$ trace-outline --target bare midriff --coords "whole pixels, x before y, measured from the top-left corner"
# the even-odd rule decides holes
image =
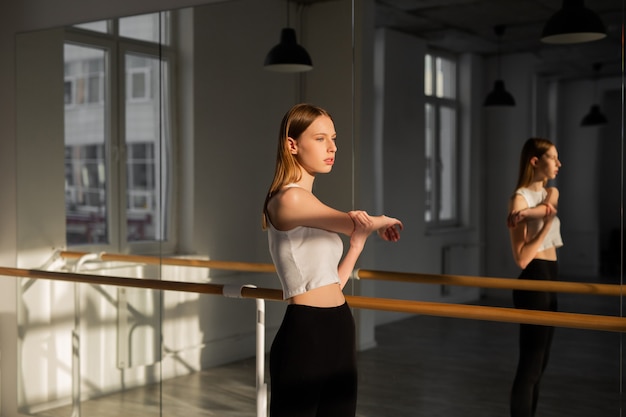
[[[313,289],[302,294],[297,295],[288,299],[289,304],[295,304],[306,305],[316,307],[336,307],[345,304],[345,298],[339,284],[331,284]]]
[[[552,261],[556,261],[557,259],[556,247],[552,247],[546,249],[542,251],[537,252],[534,258],[537,259]]]

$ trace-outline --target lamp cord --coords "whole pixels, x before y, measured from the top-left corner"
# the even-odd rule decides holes
[[[494,26],[494,31],[498,39],[497,44],[497,78],[501,80],[501,40],[505,30],[505,25],[498,25]]]

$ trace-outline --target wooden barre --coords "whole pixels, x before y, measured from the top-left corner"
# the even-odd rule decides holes
[[[562,312],[541,311],[499,307],[415,301],[355,296],[346,296],[346,299],[351,307],[357,308],[392,311],[443,317],[481,320],[490,321],[564,327],[580,329],[619,332],[626,332],[626,318],[622,317]]]
[[[128,287],[160,290],[173,291],[190,292],[221,295],[223,292],[223,285],[212,284],[208,283],[195,283],[133,278],[64,272],[14,268],[0,267],[0,275],[2,275],[25,278],[42,279],[47,279],[59,281],[103,285],[121,286]]]
[[[623,285],[560,281],[552,281],[505,278],[470,276],[435,274],[419,274],[385,271],[363,270],[357,270],[358,277],[362,279],[371,279],[402,282],[417,282],[421,283],[462,286],[472,286],[485,288],[529,290],[537,291],[560,292],[597,295],[618,296],[623,295]]]
[[[467,286],[496,289],[546,291],[597,295],[618,296],[624,295],[622,285],[577,282],[555,281],[543,281],[520,279],[471,276],[410,273],[357,269],[354,275],[360,279],[365,279],[458,286]],[[198,267],[249,272],[275,273],[274,264],[221,261],[164,257],[103,253],[99,255],[102,261],[116,261],[148,264]],[[78,259],[90,253],[84,252],[62,251],[60,257]]]
[[[626,332],[626,318],[610,316],[514,309],[510,308],[401,300],[347,295],[346,299],[351,307],[356,308],[380,310],[456,318],[565,327],[590,330],[597,330],[617,332]],[[27,269],[0,267],[0,275],[5,276],[38,279],[46,279],[70,282],[131,287],[157,290],[191,292],[206,294],[222,295],[225,286],[220,284],[182,282],[95,275]],[[241,298],[261,298],[275,301],[282,300],[282,291],[277,289],[241,287]]]
[[[102,252],[99,255],[101,261],[111,261],[128,262],[145,264],[179,266],[194,267],[211,268],[223,270],[231,270],[247,272],[252,272],[271,273],[275,272],[275,268],[273,264],[224,261],[183,258],[161,257],[141,255],[113,254]],[[78,259],[91,253],[86,252],[64,251],[59,253],[62,258]]]

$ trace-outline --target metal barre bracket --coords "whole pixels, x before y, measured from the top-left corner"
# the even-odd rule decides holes
[[[254,285],[248,284],[240,286],[232,284],[228,285],[224,285],[222,290],[222,294],[226,297],[231,298],[242,298],[242,292],[243,288],[258,288]]]

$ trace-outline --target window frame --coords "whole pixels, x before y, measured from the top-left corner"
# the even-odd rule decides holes
[[[459,187],[460,183],[461,144],[460,125],[461,116],[460,112],[459,85],[459,61],[456,55],[442,51],[430,49],[424,55],[424,110],[425,123],[424,127],[425,143],[425,193],[424,220],[428,231],[462,227],[461,198]],[[448,195],[453,199],[451,206],[453,214],[448,220],[440,217],[442,194],[443,196],[441,169],[432,169],[441,163],[442,135],[442,109],[448,109],[454,113],[453,144],[454,149],[452,157],[454,160],[451,164],[454,170],[452,174],[454,184]],[[437,58],[454,62],[454,75],[452,88],[455,97],[442,97],[437,94]],[[432,129],[432,154],[429,158],[426,148],[429,140],[429,128]],[[428,109],[430,105],[432,113],[431,124],[428,119]],[[430,58],[431,73],[430,75],[427,66],[428,55]],[[427,85],[430,81],[430,95]],[[426,184],[430,180],[430,190]],[[431,217],[427,219],[429,208]],[[432,170],[430,176],[428,170]]]
[[[176,89],[175,84],[175,52],[169,45],[176,44],[170,39],[161,44],[121,37],[117,20],[108,20],[109,33],[105,33],[74,27],[66,28],[64,43],[104,49],[108,53],[102,80],[105,84],[103,89],[104,97],[110,98],[105,104],[105,168],[107,173],[106,186],[106,202],[108,242],[68,245],[69,247],[83,251],[107,251],[140,254],[174,254],[177,247],[178,234],[176,218],[178,210],[175,197],[177,181],[176,177],[177,145],[175,106]],[[129,241],[127,234],[127,178],[127,151],[125,115],[128,96],[125,58],[128,53],[155,58],[160,62],[158,74],[147,74],[158,78],[159,87],[167,90],[165,95],[162,90],[154,100],[162,100],[165,96],[169,101],[169,120],[163,121],[163,104],[159,105],[160,110],[158,131],[159,139],[155,145],[162,147],[158,164],[167,164],[167,169],[162,188],[157,190],[158,205],[167,204],[166,214],[158,217],[164,223],[161,227],[165,237],[147,241]],[[167,80],[160,79],[163,65],[167,65]],[[170,25],[175,22],[175,14],[170,11]],[[149,98],[142,98],[130,101],[145,101]],[[171,26],[168,33],[176,33]],[[159,170],[156,175],[163,175],[163,171]],[[71,105],[76,105],[74,97]],[[166,196],[162,195],[166,189]]]

